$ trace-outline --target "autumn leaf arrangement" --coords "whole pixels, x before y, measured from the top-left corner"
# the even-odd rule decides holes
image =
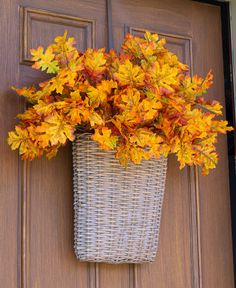
[[[51,78],[35,87],[25,87],[15,90],[18,95],[25,97],[30,104],[25,112],[18,115],[19,121],[14,131],[9,132],[8,142],[13,150],[18,149],[22,159],[31,160],[44,154],[50,159],[57,154],[58,148],[75,139],[77,133],[90,132],[92,139],[100,144],[100,148],[106,150],[115,150],[115,155],[124,166],[131,161],[138,165],[142,160],[148,160],[153,157],[158,158],[162,155],[166,157],[171,153],[176,154],[181,169],[186,165],[201,165],[203,174],[208,174],[209,169],[215,168],[218,158],[215,145],[218,134],[233,130],[228,125],[227,121],[219,120],[218,116],[222,115],[222,105],[216,101],[206,101],[202,95],[206,92],[213,82],[213,76],[210,71],[205,78],[189,75],[187,66],[179,61],[176,55],[170,52],[165,46],[166,40],[157,35],[146,32],[143,38],[137,37],[127,34],[121,48],[121,52],[117,53],[113,50],[106,52],[104,48],[98,49],[89,48],[83,54],[75,48],[75,38],[68,38],[66,33],[62,36],[56,37],[53,44],[49,45],[45,50],[42,46],[31,50],[32,58],[34,63],[32,67],[50,73]]]

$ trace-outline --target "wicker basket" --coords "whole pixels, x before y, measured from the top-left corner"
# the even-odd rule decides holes
[[[114,156],[114,152],[99,150],[96,142],[90,140],[90,134],[82,134],[76,138],[73,144],[74,191],[74,245],[76,257],[82,261],[114,263],[137,263],[150,262],[154,261],[156,255],[160,225],[161,212],[163,200],[167,165],[167,159],[164,158],[146,161],[139,165],[130,164],[127,168],[122,167]]]

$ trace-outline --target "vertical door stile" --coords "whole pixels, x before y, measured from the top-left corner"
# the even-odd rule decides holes
[[[106,0],[107,8],[107,19],[108,35],[108,50],[110,50],[114,48],[113,39],[112,22],[112,5],[111,0]]]
[[[113,34],[112,27],[112,11],[111,0],[107,0],[107,4],[108,28],[108,48],[109,50],[114,48]],[[138,276],[138,269],[137,264],[129,264],[129,280],[130,278],[129,285],[130,287],[128,288],[138,288],[138,280],[137,282]]]
[[[90,263],[89,265],[89,269],[88,278],[89,276],[88,283],[88,288],[99,288],[100,286],[99,276],[99,272],[100,266],[99,268],[99,263]]]
[[[107,43],[108,47],[106,48],[109,50],[113,48],[113,44],[112,25],[112,19],[111,2],[110,0],[106,0],[106,9],[107,27]],[[100,283],[99,278],[99,273],[100,267],[99,263],[90,263],[89,266],[89,279],[88,284],[89,282],[89,288],[99,288],[100,285],[98,284]]]
[[[19,174],[21,175],[20,179],[21,179],[20,191],[21,203],[21,213],[20,211],[21,216],[21,220],[20,233],[21,237],[20,248],[21,253],[20,270],[21,288],[27,288],[28,286],[28,282],[29,278],[28,278],[30,271],[30,264],[29,260],[30,260],[29,254],[30,254],[29,228],[30,224],[29,225],[30,218],[29,220],[30,198],[29,184],[30,174],[30,164],[28,161],[24,161],[24,162],[19,164]]]

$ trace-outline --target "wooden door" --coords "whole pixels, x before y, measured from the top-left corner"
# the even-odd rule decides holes
[[[29,48],[49,44],[55,36],[68,30],[69,35],[76,37],[79,47],[84,50],[88,47],[104,47],[108,41],[106,0],[61,0],[55,1],[37,0],[1,0],[0,19],[1,42],[0,47],[0,60],[2,72],[0,80],[0,109],[1,137],[0,141],[1,163],[0,181],[1,185],[0,218],[1,231],[0,238],[0,284],[6,288],[75,288],[156,288],[233,288],[233,274],[230,213],[226,137],[220,137],[218,145],[220,160],[218,168],[206,177],[201,177],[195,168],[186,168],[180,172],[174,156],[169,158],[169,164],[158,255],[154,264],[136,265],[114,265],[81,263],[76,260],[73,251],[72,165],[70,145],[62,149],[56,158],[50,161],[41,159],[28,163],[20,161],[17,154],[12,152],[6,143],[7,132],[14,127],[16,114],[24,108],[24,103],[8,88],[12,85],[17,86],[27,85],[40,82],[45,77],[40,73],[30,69]],[[142,36],[146,28],[167,38],[168,47],[178,55],[182,61],[189,64],[192,72],[205,75],[211,67],[215,76],[215,83],[209,94],[209,98],[213,97],[224,102],[223,65],[220,14],[219,7],[187,0],[117,0],[112,2],[112,12],[114,44],[117,50],[126,32]]]

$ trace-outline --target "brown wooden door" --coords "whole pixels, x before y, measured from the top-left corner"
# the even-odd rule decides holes
[[[12,85],[17,86],[33,84],[42,80],[44,76],[30,68],[29,53],[30,48],[49,44],[56,35],[63,34],[65,29],[78,40],[78,46],[82,49],[89,47],[105,47],[107,42],[107,13],[105,0],[59,0],[55,1],[37,0],[1,0],[0,18],[1,24],[0,61],[1,65],[0,90],[0,116],[1,130],[0,148],[1,156],[0,247],[0,286],[6,288],[136,288],[233,288],[233,273],[227,154],[225,136],[219,139],[220,162],[217,169],[204,178],[199,175],[197,170],[187,168],[180,171],[174,157],[170,157],[158,255],[155,263],[142,265],[115,265],[80,263],[75,258],[73,250],[72,169],[71,149],[70,145],[62,149],[57,157],[50,161],[42,159],[27,163],[20,162],[16,153],[11,152],[6,143],[7,131],[13,128],[16,114],[24,108],[24,103],[8,88]],[[167,38],[169,48],[177,54],[182,61],[189,64],[193,73],[206,74],[211,67],[215,76],[215,83],[208,96],[224,101],[221,28],[219,7],[185,0],[117,0],[112,2],[112,10],[114,41],[115,48],[118,49],[126,32],[141,36],[145,29],[157,32]]]

